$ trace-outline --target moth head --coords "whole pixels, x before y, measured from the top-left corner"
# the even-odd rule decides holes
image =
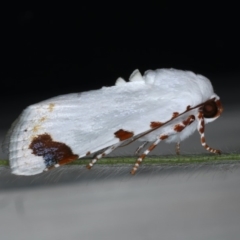
[[[220,116],[223,110],[222,104],[221,103],[219,99],[219,98],[214,97],[207,101],[201,106],[200,111],[202,112],[204,119],[206,123],[214,121],[214,120]]]

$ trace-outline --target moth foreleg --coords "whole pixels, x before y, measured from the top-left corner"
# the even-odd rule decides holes
[[[86,168],[91,169],[93,166],[97,161],[105,156],[110,153],[120,145],[120,143],[113,145],[110,147],[106,149],[101,153],[94,157],[94,159],[92,159],[92,160],[86,167]]]
[[[204,132],[205,128],[204,117],[202,112],[199,112],[198,117],[198,131],[200,135],[201,139],[201,145],[207,150],[213,153],[220,154],[221,154],[221,151],[216,149],[214,149],[208,146],[206,143]]]
[[[195,116],[194,115],[190,115],[188,118],[179,124],[177,124],[173,127],[171,131],[165,134],[163,134],[146,150],[143,153],[137,160],[135,164],[130,173],[134,175],[137,170],[139,166],[142,162],[145,157],[155,148],[160,141],[166,139],[170,136],[175,134],[178,132],[180,132],[193,122],[195,120]]]

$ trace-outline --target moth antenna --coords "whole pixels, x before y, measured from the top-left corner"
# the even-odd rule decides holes
[[[138,158],[132,169],[130,173],[133,175],[134,175],[137,170],[139,166],[142,162],[145,157],[159,144],[159,142],[166,139],[170,136],[176,134],[176,132],[180,132],[188,126],[195,120],[195,116],[194,115],[190,115],[187,119],[183,121],[179,124],[177,124],[173,127],[172,131],[165,134],[163,134],[151,145],[150,145],[148,149],[144,151],[142,155]]]
[[[118,143],[106,149],[101,153],[94,157],[91,161],[86,167],[87,169],[91,169],[96,162],[100,159],[104,157],[110,153],[117,148],[120,144],[121,143]]]
[[[205,127],[204,117],[202,112],[199,112],[198,115],[198,131],[200,135],[201,140],[201,144],[207,151],[218,154],[221,154],[221,151],[213,148],[209,147],[206,142],[204,133]]]
[[[148,141],[146,141],[136,149],[135,154],[136,155],[138,155],[141,150],[147,145]]]
[[[179,155],[180,155],[180,143],[179,141],[176,145],[176,149],[174,150],[176,150],[176,154]]]

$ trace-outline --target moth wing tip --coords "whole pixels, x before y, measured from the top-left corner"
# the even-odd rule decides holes
[[[10,164],[11,168],[11,170],[12,174],[19,175],[29,176],[39,174],[43,172],[46,168],[46,167],[43,161],[42,163],[44,164],[36,165],[27,165],[23,163],[24,164],[14,165]]]
[[[18,175],[27,175],[25,176],[35,175],[43,172],[46,168],[46,166],[44,160],[41,156],[35,156],[25,149],[26,150],[22,150],[14,151],[10,152],[9,160],[11,171],[13,174]]]

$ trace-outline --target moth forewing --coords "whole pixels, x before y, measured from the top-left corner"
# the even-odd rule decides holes
[[[121,78],[116,81],[116,85],[111,87],[104,87],[98,90],[64,95],[52,98],[30,106],[25,110],[14,123],[8,133],[4,143],[8,153],[11,168],[13,173],[21,175],[33,175],[48,169],[59,166],[100,151],[88,166],[89,169],[101,158],[105,156],[118,147],[136,140],[149,142],[151,144],[138,159],[132,171],[134,173],[144,158],[159,142],[164,141],[179,143],[192,134],[197,128],[200,133],[202,145],[204,146],[204,124],[215,119],[223,112],[219,98],[214,92],[210,81],[206,78],[188,71],[172,69],[158,69],[146,71],[143,77],[137,69],[132,74],[128,83]],[[210,151],[214,151],[205,143],[205,148]]]

